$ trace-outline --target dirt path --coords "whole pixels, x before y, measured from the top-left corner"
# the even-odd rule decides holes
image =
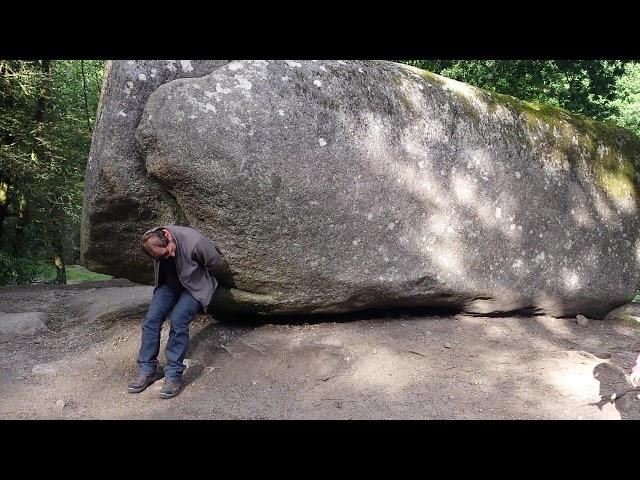
[[[157,399],[162,380],[136,396],[126,392],[126,383],[135,373],[142,314],[109,314],[96,319],[78,315],[71,305],[80,300],[108,292],[101,288],[132,285],[124,280],[65,286],[23,286],[0,288],[0,313],[45,311],[51,315],[50,332],[31,336],[0,335],[0,419],[450,419],[640,419],[640,391],[631,391],[625,377],[640,350],[640,325],[619,321],[591,321],[583,328],[573,320],[544,317],[520,318],[485,318],[460,315],[443,317],[407,313],[383,316],[363,315],[346,318],[323,318],[320,323],[272,324],[224,323],[202,315],[193,320],[184,389],[178,397],[168,400]],[[166,324],[162,336],[162,350],[169,332]]]

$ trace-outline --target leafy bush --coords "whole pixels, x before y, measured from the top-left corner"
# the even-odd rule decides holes
[[[9,285],[35,283],[44,283],[49,282],[56,278],[56,272],[55,268],[52,264],[48,264],[40,259],[29,257],[16,257],[0,251],[0,285],[4,286]]]

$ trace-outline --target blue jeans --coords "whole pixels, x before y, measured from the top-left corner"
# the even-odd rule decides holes
[[[184,288],[176,290],[165,284],[156,289],[142,325],[142,336],[141,345],[137,359],[140,373],[146,375],[154,373],[158,365],[157,357],[159,353],[160,343],[161,327],[170,311],[171,328],[165,351],[167,362],[164,368],[165,378],[181,378],[184,368],[183,361],[187,351],[189,340],[189,325],[192,319],[198,312],[201,304]]]

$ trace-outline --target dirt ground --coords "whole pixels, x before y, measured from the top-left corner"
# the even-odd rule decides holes
[[[123,279],[64,286],[14,286],[0,289],[0,313],[42,311],[50,314],[49,332],[33,335],[0,335],[0,419],[640,419],[640,391],[631,387],[625,378],[640,351],[640,324],[624,321],[591,320],[583,327],[574,320],[543,317],[505,318],[431,315],[427,312],[392,312],[316,318],[310,316],[286,321],[247,322],[242,319],[222,322],[209,316],[199,315],[192,323],[184,389],[179,396],[169,400],[158,399],[162,379],[140,394],[127,394],[126,385],[136,372],[136,358],[140,337],[142,312],[79,315],[73,305],[86,300],[89,307],[101,293],[126,291],[134,286]],[[162,333],[161,362],[169,328],[166,322]]]

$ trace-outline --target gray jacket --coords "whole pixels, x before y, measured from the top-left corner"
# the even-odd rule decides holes
[[[224,263],[223,258],[211,240],[196,230],[187,227],[171,225],[152,228],[149,232],[164,229],[169,230],[175,240],[176,246],[175,260],[176,268],[180,282],[201,305],[205,311],[211,302],[215,290],[219,284],[215,276],[221,274]],[[154,292],[158,287],[160,260],[154,260]]]

